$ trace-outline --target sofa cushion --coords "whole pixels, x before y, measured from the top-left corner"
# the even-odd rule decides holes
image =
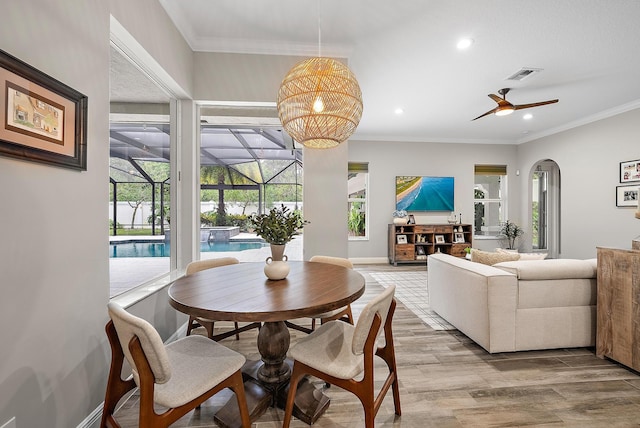
[[[571,278],[569,279],[541,280],[531,281],[524,280],[519,282],[517,309],[564,307],[583,306],[596,305],[596,299],[597,291],[595,278]]]
[[[471,261],[488,265],[493,265],[497,263],[511,261],[519,260],[519,256],[518,253],[504,252],[506,253],[493,252],[489,252],[476,249],[471,249]]]
[[[514,274],[521,280],[543,280],[579,278],[595,278],[597,273],[595,265],[592,261],[572,259],[549,259],[545,260],[525,260],[501,262],[493,266]]]
[[[519,260],[542,260],[546,258],[548,254],[546,253],[518,253],[519,255]],[[509,253],[511,252],[502,248],[496,248],[496,252],[503,253]]]

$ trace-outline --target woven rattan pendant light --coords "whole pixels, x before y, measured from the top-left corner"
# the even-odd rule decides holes
[[[277,107],[280,120],[285,129],[293,139],[307,147],[316,148],[330,148],[339,145],[355,132],[361,118],[363,107],[361,90],[354,74],[342,63],[330,58],[322,57],[319,52],[318,57],[305,60],[295,65],[284,78],[278,92]]]

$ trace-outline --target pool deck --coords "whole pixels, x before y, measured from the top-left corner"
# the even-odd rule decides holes
[[[168,257],[138,257],[134,258],[110,258],[110,296],[118,295],[136,286],[149,281],[161,275],[169,272],[170,264]],[[201,252],[201,259],[206,259],[220,257],[234,257],[243,262],[264,262],[271,254],[269,245],[261,248],[239,251],[217,252]],[[296,235],[293,240],[287,243],[285,253],[291,261],[303,261],[303,235]],[[136,240],[153,241],[164,241],[164,236],[123,236],[110,237],[110,243]],[[242,233],[231,238],[229,242],[240,241],[256,241],[261,239],[254,234],[248,233]]]

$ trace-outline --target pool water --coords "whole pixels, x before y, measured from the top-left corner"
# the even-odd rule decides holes
[[[127,243],[110,244],[110,258],[139,257],[170,257],[170,245],[166,243],[138,242],[125,242]],[[266,245],[260,242],[201,242],[200,252],[221,252],[240,251],[252,249],[258,249]]]

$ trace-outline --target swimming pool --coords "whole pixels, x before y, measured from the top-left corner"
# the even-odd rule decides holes
[[[170,245],[166,243],[140,242],[126,242],[122,243],[110,244],[110,258],[141,257],[170,257]],[[266,245],[260,242],[201,242],[200,252],[221,252],[240,251],[252,249],[258,249]]]

